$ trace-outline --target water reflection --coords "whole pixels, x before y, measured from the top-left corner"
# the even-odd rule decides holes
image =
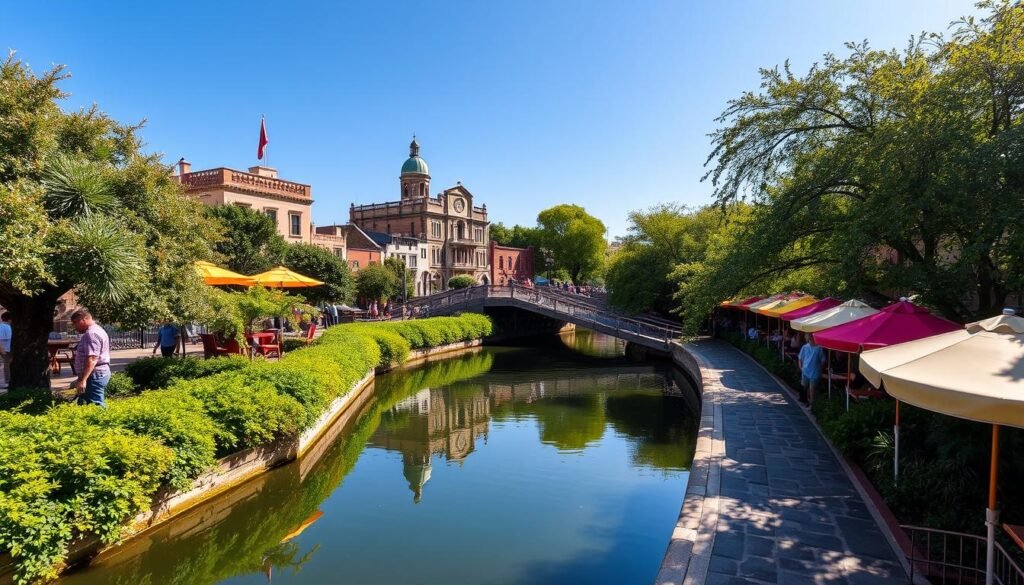
[[[374,391],[315,463],[305,460],[273,471],[161,527],[62,580],[63,584],[136,583],[144,584],[283,583],[424,583],[651,582],[682,500],[696,434],[696,419],[666,367],[576,354],[557,343],[535,348],[498,348],[378,378]],[[577,334],[590,347],[608,346],[608,341]]]
[[[561,333],[560,338],[565,345],[575,351],[587,356],[603,358],[613,358],[625,356],[626,341],[582,328],[575,329]]]

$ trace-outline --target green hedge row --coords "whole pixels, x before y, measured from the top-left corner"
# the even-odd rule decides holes
[[[16,564],[16,583],[54,576],[57,564],[66,556],[68,543],[78,534],[92,531],[106,543],[117,541],[125,521],[150,505],[152,497],[161,487],[186,490],[197,476],[214,465],[218,456],[296,436],[314,423],[333,399],[344,394],[376,367],[388,367],[405,361],[411,348],[419,349],[483,337],[491,332],[490,320],[480,314],[397,323],[348,324],[331,328],[313,345],[287,354],[276,362],[221,359],[207,361],[154,358],[133,363],[119,382],[119,394],[142,393],[110,401],[108,409],[60,405],[36,415],[12,411],[0,412],[0,549],[10,553]]]

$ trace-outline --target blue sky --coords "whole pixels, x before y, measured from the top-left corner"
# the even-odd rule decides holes
[[[143,139],[169,163],[185,155],[196,169],[224,166],[244,168],[255,164],[260,114],[267,115],[271,163],[285,178],[313,185],[315,223],[346,222],[349,205],[398,199],[398,174],[414,131],[431,170],[433,193],[462,181],[489,210],[492,221],[533,225],[539,210],[564,201],[580,204],[607,224],[610,238],[626,232],[626,212],[669,201],[698,205],[709,203],[710,185],[700,182],[710,145],[707,136],[728,99],[759,86],[758,67],[772,67],[788,59],[800,73],[827,51],[843,52],[843,42],[867,39],[877,48],[903,47],[912,33],[945,30],[951,20],[976,12],[972,2],[945,0],[821,0],[704,2],[646,0],[615,2],[564,0],[509,2],[470,0],[259,3],[255,2],[67,2],[2,0],[0,42],[39,70],[61,62],[74,76],[64,83],[68,109],[94,103],[121,121],[149,120]]]

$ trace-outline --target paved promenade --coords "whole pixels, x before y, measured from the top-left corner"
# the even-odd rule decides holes
[[[704,403],[696,457],[684,508],[657,583],[721,585],[789,584],[904,584],[910,582],[894,551],[833,452],[800,406],[768,374],[739,351],[722,342],[708,340],[686,345],[700,366],[704,385]]]

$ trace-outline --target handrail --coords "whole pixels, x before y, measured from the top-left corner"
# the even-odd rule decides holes
[[[666,345],[678,337],[679,331],[674,329],[619,315],[541,288],[510,287],[491,285],[485,285],[453,290],[434,295],[409,300],[407,306],[421,312],[431,313],[437,308],[450,308],[476,301],[480,301],[491,298],[506,298],[542,308],[571,317],[582,323],[613,328],[626,335],[631,335],[657,341]]]
[[[986,558],[986,540],[984,536],[916,526],[905,525],[901,527],[910,539],[910,549],[906,556],[910,565],[912,584],[916,573],[928,578],[933,578],[944,584],[979,584],[985,582]],[[1024,571],[997,541],[995,545],[994,583],[998,585],[1024,585]]]

